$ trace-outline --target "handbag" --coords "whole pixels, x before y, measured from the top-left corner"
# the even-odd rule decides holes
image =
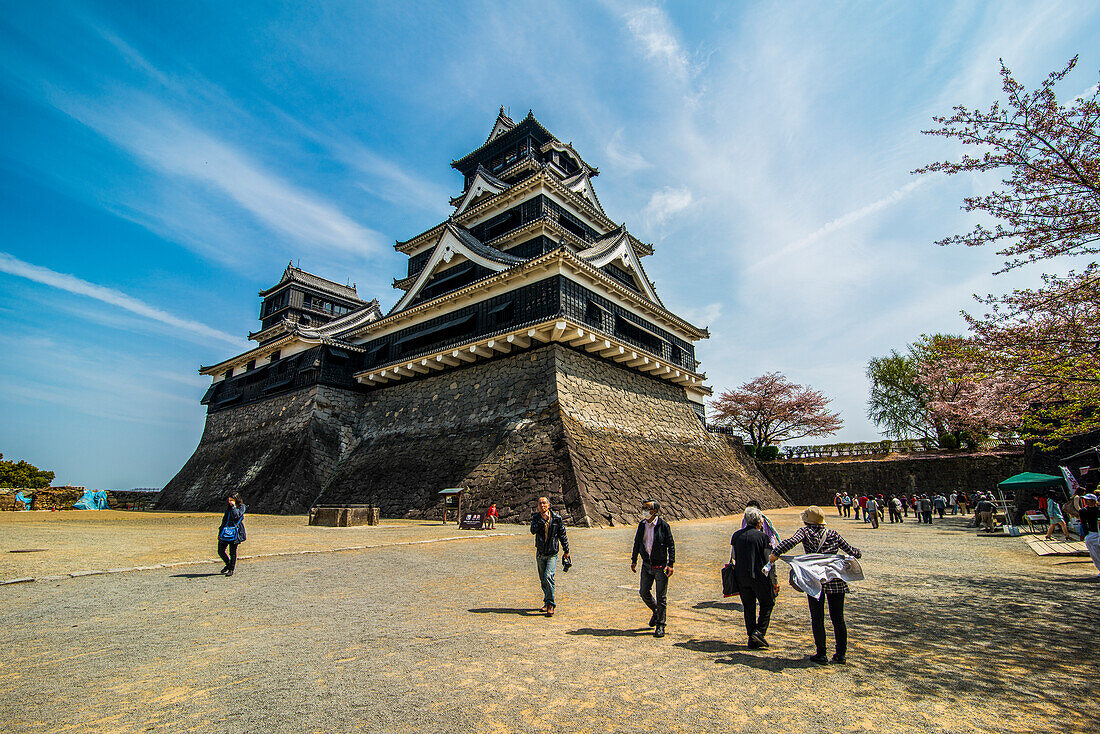
[[[724,597],[729,597],[739,594],[739,585],[736,577],[733,552],[731,548],[731,553],[730,562],[723,567],[721,571],[722,588]]]
[[[231,543],[235,543],[239,542],[239,527],[241,520],[238,520],[238,522],[232,525],[226,525],[221,528],[218,536],[220,541]]]

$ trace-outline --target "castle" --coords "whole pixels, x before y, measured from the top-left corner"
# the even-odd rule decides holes
[[[318,503],[374,503],[385,516],[437,516],[442,487],[467,487],[467,507],[497,502],[503,520],[527,518],[536,497],[547,494],[571,524],[606,525],[631,521],[644,498],[661,499],[669,517],[715,516],[740,511],[751,496],[771,507],[785,502],[736,443],[704,429],[704,402],[711,392],[695,358],[695,342],[710,335],[665,308],[641,262],[654,251],[607,216],[591,182],[600,173],[529,114],[516,124],[502,108],[484,144],[451,164],[464,178],[448,220],[394,246],[408,258],[406,273],[392,283],[402,294],[386,315],[377,300],[363,301],[355,289],[288,266],[277,284],[261,292],[260,329],[249,335],[256,347],[201,370],[213,380],[202,401],[209,408],[203,436],[193,456],[161,493],[160,509],[219,509],[227,492],[240,491],[253,511],[296,513]]]

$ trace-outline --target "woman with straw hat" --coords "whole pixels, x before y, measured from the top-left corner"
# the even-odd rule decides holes
[[[826,635],[824,623],[824,608],[827,601],[834,632],[836,651],[832,658],[833,663],[845,664],[847,645],[847,631],[843,612],[844,598],[849,589],[848,584],[842,579],[829,579],[822,584],[822,591],[818,597],[807,595],[816,652],[809,660],[823,665],[830,662],[826,655]],[[862,555],[860,549],[850,546],[836,531],[825,528],[825,516],[818,506],[810,506],[800,515],[804,525],[790,538],[779,543],[772,552],[769,560],[773,563],[784,553],[801,542],[806,553],[834,554],[841,550],[858,559]]]

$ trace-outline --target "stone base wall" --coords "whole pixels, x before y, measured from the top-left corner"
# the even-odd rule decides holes
[[[250,511],[269,513],[304,513],[308,511],[351,444],[353,429],[364,397],[359,393],[326,386],[315,386],[255,403],[208,414],[202,439],[194,454],[163,490],[156,509],[217,511],[223,509],[228,493],[240,492]]]
[[[659,499],[666,517],[681,518],[716,516],[740,512],[749,499],[757,498],[765,508],[788,504],[756,469],[754,460],[723,437],[707,432],[683,390],[666,382],[641,376],[581,353],[558,346],[556,380],[566,438],[572,454],[579,492],[593,524],[618,524],[634,522],[645,499]]]
[[[36,489],[24,488],[5,488],[0,491],[0,511],[23,510],[23,505],[15,500],[16,493],[22,492],[23,496],[31,500],[31,507],[26,509],[41,510],[69,510],[85,493],[85,487],[69,486],[57,486]]]
[[[368,503],[380,506],[385,516],[436,517],[443,511],[439,490],[453,486],[467,487],[463,507],[482,509],[496,501],[503,521],[527,521],[537,498],[545,494],[571,524],[602,525],[632,523],[644,498],[662,500],[667,517],[702,517],[738,512],[749,498],[757,497],[768,507],[787,503],[753,468],[751,460],[720,437],[707,434],[681,388],[633,373],[557,344],[532,351],[368,393],[356,435],[358,443],[322,495],[324,503]]]
[[[314,504],[371,504],[388,517],[440,517],[442,510],[441,488],[465,486],[464,508],[484,509],[496,501],[502,521],[527,521],[538,497],[545,494],[570,524],[603,525],[633,522],[642,499],[659,499],[672,519],[737,513],[754,496],[767,507],[787,504],[740,447],[704,430],[682,388],[622,369],[561,345],[550,345],[364,393],[317,387],[208,415],[205,433],[195,454],[162,493],[157,509],[220,509],[228,492],[240,491],[252,512],[304,512]]]
[[[787,461],[759,463],[760,470],[796,505],[816,504],[826,508],[831,506],[836,492],[847,492],[853,495],[911,493],[948,493],[961,489],[971,496],[978,491],[995,491],[997,483],[1024,470],[1023,452],[997,454],[956,454],[944,456],[925,456],[909,458],[827,462],[799,462]]]
[[[146,511],[155,509],[160,493],[159,491],[111,490],[107,490],[107,499],[109,508],[120,510]]]

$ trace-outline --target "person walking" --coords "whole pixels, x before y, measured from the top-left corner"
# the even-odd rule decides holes
[[[1079,512],[1082,534],[1085,545],[1096,568],[1100,573],[1100,507],[1098,507],[1097,494],[1089,493],[1083,496],[1083,506]]]
[[[895,496],[891,498],[890,505],[892,518],[892,522],[903,523],[902,514],[903,500]]]
[[[920,506],[923,522],[930,525],[932,524],[933,504],[929,496],[926,494],[921,496]]]
[[[861,515],[864,523],[870,522],[868,517],[867,519],[867,514],[866,509],[868,498],[866,495],[861,495],[859,498],[859,513],[856,519],[859,519]]]
[[[942,520],[945,516],[945,512],[947,505],[947,500],[941,493],[937,493],[933,499],[933,506],[939,517]]]
[[[570,553],[566,530],[560,514],[552,511],[548,497],[539,497],[537,505],[538,509],[532,516],[530,529],[535,538],[536,563],[544,595],[544,605],[539,611],[552,618],[556,608],[556,592],[555,575],[559,546],[563,553],[563,563],[570,563]]]
[[[746,511],[751,508],[761,511],[762,525],[760,529],[764,532],[768,539],[770,546],[775,546],[779,541],[779,536],[772,523],[765,513],[764,515],[758,499],[749,499],[746,504]],[[748,527],[747,519],[743,516],[742,529]]]
[[[906,495],[902,494],[900,500],[902,504],[902,508],[904,513],[904,517],[909,517],[910,500]]]
[[[845,492],[842,497],[842,501],[844,509],[844,517],[849,518],[851,517],[852,502],[852,498]]]
[[[843,505],[841,495],[838,491],[834,497],[834,505],[838,511],[838,517],[843,517]]]
[[[227,497],[227,507],[220,526],[218,536],[218,553],[225,565],[220,572],[227,577],[234,576],[238,545],[246,540],[244,521],[246,506],[239,493],[233,493]]]
[[[495,503],[492,502],[486,513],[485,522],[485,528],[491,530],[495,529],[496,521],[499,516],[499,512]]]
[[[995,518],[995,506],[993,502],[980,495],[980,499],[975,508],[975,518],[976,526],[980,526],[988,533],[994,532]]]
[[[637,528],[631,559],[631,570],[636,573],[639,554],[642,559],[639,594],[643,601],[653,612],[648,625],[655,628],[654,636],[658,638],[664,637],[666,633],[667,603],[667,586],[669,577],[674,573],[675,545],[671,529],[667,522],[659,516],[660,504],[654,500],[647,500],[642,506],[644,516]],[[656,599],[652,592],[656,586]]]
[[[957,497],[957,493],[953,490],[948,497],[948,505],[950,512],[953,516],[958,514]]]
[[[969,499],[965,491],[960,490],[958,493],[957,499],[961,514],[965,515],[969,515]]]
[[[868,500],[865,509],[865,517],[869,517],[872,528],[877,529],[879,526],[879,517],[880,519],[878,504],[876,499],[873,495],[868,497]]]
[[[1064,539],[1068,542],[1070,538],[1067,524],[1057,498],[1052,494],[1046,498],[1047,508],[1047,513],[1049,520],[1049,526],[1044,540],[1051,540],[1054,530],[1060,526],[1063,533]]]
[[[758,508],[746,507],[743,520],[744,527],[733,534],[731,541],[732,548],[731,557],[734,564],[740,598],[742,603],[748,640],[748,647],[753,649],[770,646],[765,638],[778,589],[773,563],[766,573],[764,569],[769,563],[768,558],[773,546],[764,529],[766,520]]]
[[[824,623],[824,610],[827,602],[834,632],[835,651],[831,662],[841,664],[846,662],[847,641],[848,637],[844,613],[844,599],[849,590],[847,582],[840,578],[824,581],[819,597],[814,597],[807,594],[816,653],[809,660],[823,665],[831,661],[826,657],[826,635]],[[818,507],[812,506],[803,511],[801,518],[804,524],[795,534],[774,548],[769,559],[772,564],[784,553],[801,541],[805,553],[835,554],[840,550],[858,559],[863,555],[859,549],[851,546],[835,531],[826,528],[824,515]]]

